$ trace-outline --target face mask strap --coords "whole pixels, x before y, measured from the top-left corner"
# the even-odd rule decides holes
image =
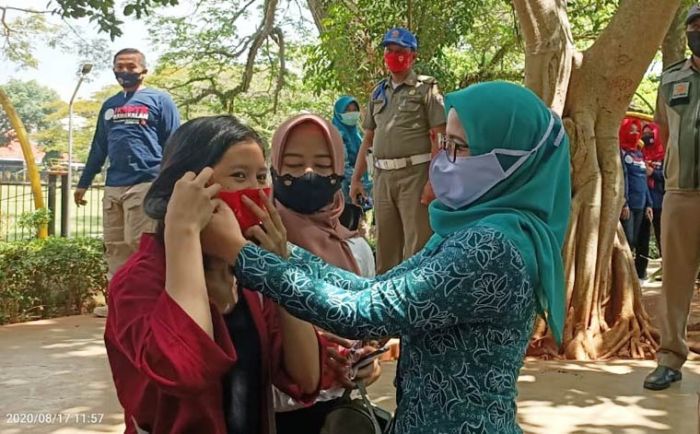
[[[562,143],[566,133],[564,126],[561,123],[561,127],[559,132],[554,142],[554,146],[558,148],[561,144]]]
[[[498,148],[494,149],[489,153],[511,156],[521,156],[533,154],[537,152],[543,145],[546,141],[550,135],[554,127],[555,123],[555,115],[550,111],[551,115],[548,127],[546,131],[536,146],[532,149],[528,151],[507,149],[503,148]]]
[[[510,176],[511,174],[524,164],[527,160],[529,156],[535,153],[542,147],[549,137],[554,127],[555,123],[555,115],[550,109],[550,121],[547,129],[545,133],[539,142],[532,150],[528,151],[521,151],[525,153],[519,155],[523,156],[517,161],[507,170],[505,172],[506,177]],[[514,155],[508,153],[502,152],[497,152],[506,155]],[[559,134],[562,135],[563,127]],[[559,139],[559,135],[557,138]]]

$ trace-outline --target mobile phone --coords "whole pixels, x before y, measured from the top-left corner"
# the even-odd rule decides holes
[[[365,355],[355,362],[352,366],[352,370],[358,370],[363,368],[371,364],[374,360],[390,350],[389,346],[385,346],[371,353]]]

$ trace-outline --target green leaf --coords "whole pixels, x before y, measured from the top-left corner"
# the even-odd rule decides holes
[[[35,240],[5,243],[0,242],[0,324],[39,318],[44,318],[82,313],[91,302],[96,294],[103,292],[107,284],[106,273],[106,265],[103,259],[103,249],[101,240],[91,239],[69,239],[52,237],[45,240]]]

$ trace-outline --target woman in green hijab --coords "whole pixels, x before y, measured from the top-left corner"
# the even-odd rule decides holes
[[[221,229],[222,246],[235,247],[227,259],[234,265],[240,283],[277,301],[293,314],[331,332],[353,339],[374,339],[400,336],[402,345],[397,377],[397,407],[394,434],[454,433],[521,433],[516,417],[517,380],[536,314],[544,315],[556,339],[560,342],[563,325],[565,294],[561,250],[568,220],[571,195],[568,140],[561,121],[535,94],[519,85],[492,81],[446,95],[445,104],[448,115],[446,136],[441,138],[442,150],[431,163],[431,182],[438,198],[430,207],[431,223],[436,234],[423,251],[382,276],[370,280],[331,266],[300,248],[293,247],[287,261],[244,240],[233,221]],[[263,219],[277,218],[271,206],[266,212],[251,206]]]

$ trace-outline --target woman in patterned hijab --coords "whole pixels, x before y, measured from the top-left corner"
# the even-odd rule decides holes
[[[512,83],[494,82],[475,85],[447,96],[445,104],[448,115],[446,136],[441,138],[442,150],[431,163],[431,180],[437,199],[431,206],[431,224],[436,234],[426,248],[386,274],[370,280],[329,265],[300,248],[293,248],[287,261],[246,241],[233,227],[229,233],[220,235],[233,249],[230,259],[244,285],[276,300],[295,315],[342,336],[358,339],[401,336],[402,349],[397,374],[397,408],[394,433],[423,434],[428,432],[521,434],[516,417],[517,380],[537,313],[545,317],[556,340],[561,341],[565,297],[561,251],[567,225],[571,195],[568,140],[561,121],[533,92]]]

